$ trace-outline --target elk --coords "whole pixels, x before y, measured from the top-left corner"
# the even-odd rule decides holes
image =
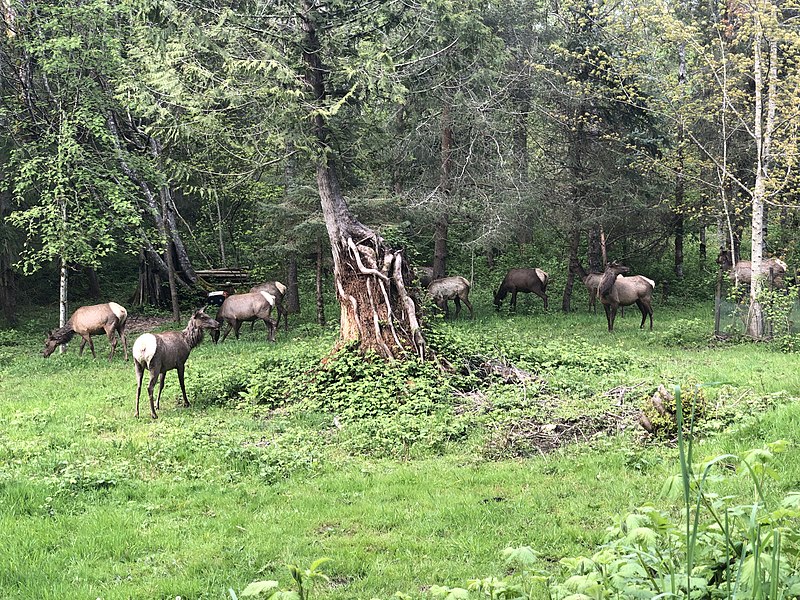
[[[190,406],[186,392],[184,380],[185,364],[192,349],[201,343],[204,336],[204,330],[218,331],[220,324],[201,309],[194,312],[184,331],[169,331],[156,334],[146,333],[140,336],[134,344],[132,351],[137,382],[135,409],[135,417],[139,418],[139,401],[144,371],[149,371],[148,394],[152,419],[157,419],[156,408],[160,409],[160,398],[163,390],[166,372],[173,369],[177,371],[185,408]],[[155,383],[160,374],[160,380],[157,398],[154,404],[153,394]]]
[[[75,310],[64,327],[48,332],[43,353],[45,358],[50,356],[57,347],[68,342],[77,334],[82,338],[79,351],[79,356],[83,353],[85,345],[88,341],[92,354],[96,359],[96,355],[91,335],[105,332],[111,345],[109,361],[113,359],[117,343],[116,333],[123,343],[125,361],[128,359],[127,339],[125,335],[125,326],[127,319],[127,310],[122,306],[113,302],[108,303],[81,307]]]
[[[275,306],[277,313],[277,317],[275,325],[277,329],[283,316],[285,330],[288,331],[288,311],[283,304],[283,300],[287,290],[286,286],[282,283],[278,281],[269,281],[262,284],[255,286],[250,289],[251,294],[264,291],[272,295],[275,299]],[[255,320],[251,325],[251,332],[254,328]]]
[[[457,319],[461,309],[461,301],[469,308],[471,318],[474,318],[473,307],[469,300],[470,283],[463,277],[459,276],[453,276],[435,280],[430,283],[427,288],[429,294],[437,307],[445,312],[445,316],[449,315],[448,304],[448,300],[453,300],[456,307],[456,317]]]
[[[239,339],[239,330],[243,322],[249,322],[259,319],[263,320],[267,328],[269,342],[274,342],[276,325],[271,318],[271,312],[276,303],[275,297],[268,292],[263,291],[240,294],[235,294],[227,297],[217,312],[216,320],[221,324],[226,322],[228,326],[222,336],[221,342],[224,342],[232,328],[237,339]],[[215,344],[219,336],[219,332],[212,333]]]
[[[723,271],[728,271],[730,279],[735,283],[740,282],[750,285],[752,276],[752,265],[751,261],[740,260],[733,264],[730,250],[721,249],[717,261]],[[758,274],[768,277],[772,276],[772,282],[776,288],[783,288],[785,284],[784,279],[788,266],[781,260],[777,258],[767,258],[762,261]]]
[[[421,287],[427,289],[430,284],[434,281],[433,272],[433,267],[422,266],[416,269],[419,280]]]
[[[545,310],[548,308],[548,299],[546,294],[546,290],[549,278],[548,274],[542,270],[537,268],[512,268],[507,273],[494,296],[494,303],[497,311],[499,311],[502,302],[508,293],[512,294],[510,305],[510,311],[516,311],[516,300],[518,292],[531,292],[542,298]]]
[[[575,260],[572,264],[573,269],[579,276],[581,280],[587,289],[589,296],[589,309],[596,314],[596,302],[600,280],[602,279],[603,273],[597,273],[595,272],[587,273],[583,268],[579,261]]]
[[[608,324],[608,331],[612,333],[617,311],[619,307],[631,305],[635,303],[641,311],[642,317],[640,329],[644,327],[645,321],[648,315],[650,320],[650,331],[653,327],[653,320],[652,297],[655,281],[640,275],[626,277],[620,276],[631,270],[626,266],[613,262],[607,265],[600,282],[598,290],[598,295],[606,313]]]

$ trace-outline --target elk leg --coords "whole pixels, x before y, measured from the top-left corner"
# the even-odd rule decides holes
[[[135,406],[135,411],[134,415],[137,419],[139,416],[139,405],[140,393],[142,384],[144,369],[142,365],[135,361],[135,370],[137,381],[136,397]]]
[[[156,419],[158,418],[155,409],[153,394],[155,384],[159,374],[150,369],[149,371],[150,377],[148,385],[148,396],[150,404],[151,412],[151,418]]]
[[[263,319],[267,330],[267,337],[269,342],[275,342],[275,335],[277,326],[275,322],[269,318]]]
[[[640,329],[643,329],[647,316],[647,311],[642,301],[637,299],[636,304],[640,311],[642,316],[641,324],[640,325]]]
[[[611,332],[613,331],[613,319],[611,315],[611,309],[609,305],[604,303],[604,307],[607,319],[608,327],[608,331]]]
[[[159,387],[157,396],[156,401],[156,408],[160,410],[160,401],[165,381],[166,370],[160,374],[159,381]]]
[[[227,327],[222,337],[221,342],[224,342],[232,328],[232,326],[230,322],[229,321],[225,321]]]
[[[235,336],[236,339],[239,340],[239,331],[241,327],[242,323],[243,322],[236,319],[233,323],[233,328]]]
[[[95,350],[91,336],[87,334],[88,341],[90,349],[92,353],[93,358],[96,358],[96,354]]]
[[[109,358],[110,363],[113,359],[117,343],[117,340],[115,334],[115,328],[113,325],[109,327],[107,326],[105,329],[106,334],[111,347]]]
[[[87,341],[85,337],[81,336],[82,338],[82,340],[79,349],[79,356],[83,356],[82,355],[83,352]]]
[[[189,408],[190,404],[187,397],[184,380],[184,373],[185,365],[180,365],[176,368],[177,372],[179,381],[182,393],[183,399],[183,406]]]
[[[473,307],[469,300],[467,296],[465,296],[462,300],[469,310],[470,312],[470,318],[474,318]]]
[[[460,313],[461,309],[461,303],[460,299],[457,295],[453,300],[456,307],[456,311],[455,318],[457,319]]]
[[[547,296],[544,292],[540,291],[534,290],[534,293],[539,296],[543,301],[545,311],[546,310],[548,309],[548,300]]]
[[[509,308],[510,308],[510,311],[516,312],[517,291],[516,290],[512,292],[512,295]]]

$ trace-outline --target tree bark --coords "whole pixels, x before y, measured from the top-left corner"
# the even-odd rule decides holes
[[[93,299],[98,299],[102,296],[97,273],[91,266],[86,266],[83,270],[87,278],[88,286],[88,296]]]
[[[287,289],[286,296],[284,300],[285,306],[287,310],[290,314],[299,314],[301,311],[299,296],[298,270],[297,253],[291,252],[287,259]]]
[[[321,326],[325,326],[326,322],[323,288],[323,261],[322,242],[318,238],[316,245],[316,275],[315,279],[316,287],[316,295],[317,323]]]
[[[768,148],[769,126],[765,137],[763,124],[764,114],[763,105],[762,42],[763,30],[759,15],[755,13],[754,17],[755,23],[753,66],[755,94],[754,111],[754,133],[756,148],[756,171],[751,206],[751,267],[750,306],[747,323],[747,334],[754,339],[761,339],[765,333],[765,321],[763,309],[760,303],[760,294],[762,287],[761,265],[763,256],[763,224],[766,175],[765,144]],[[768,102],[772,100],[771,94]]]
[[[574,210],[575,217],[573,225],[573,230],[570,239],[568,254],[569,254],[567,277],[562,299],[562,311],[566,313],[570,312],[571,308],[571,296],[574,284],[575,277],[575,273],[572,266],[578,262],[578,256],[581,232],[578,226],[578,210],[576,207]]]
[[[409,268],[403,252],[391,249],[380,236],[354,218],[342,194],[334,167],[329,133],[321,109],[313,112],[312,125],[319,152],[316,178],[324,218],[331,246],[336,296],[341,306],[340,327],[340,343],[356,342],[362,351],[372,351],[388,359],[403,358],[409,355],[425,357],[425,342],[419,322],[418,306],[405,287],[410,283]],[[299,21],[304,34],[302,49],[305,66],[305,79],[311,92],[310,99],[316,107],[324,104],[327,96],[326,79],[328,71],[321,59],[322,54],[317,25],[319,14],[314,0],[303,0]]]
[[[447,277],[448,238],[449,218],[447,208],[451,192],[453,133],[450,114],[450,105],[445,103],[442,110],[441,135],[441,157],[439,191],[442,201],[442,210],[440,210],[435,222],[434,239],[433,278],[437,279]]]

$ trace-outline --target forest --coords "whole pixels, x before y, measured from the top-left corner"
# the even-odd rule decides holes
[[[296,0],[286,1],[82,0],[42,1],[0,0],[0,541],[0,595],[4,598],[432,599],[789,598],[800,596],[800,376],[797,371],[800,249],[800,4],[792,0],[506,0]]]

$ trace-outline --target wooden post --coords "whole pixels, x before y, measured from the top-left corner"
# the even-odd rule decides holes
[[[714,332],[716,336],[720,336],[721,304],[722,283],[723,277],[723,271],[720,267],[718,271],[716,286],[714,311],[715,323]]]

